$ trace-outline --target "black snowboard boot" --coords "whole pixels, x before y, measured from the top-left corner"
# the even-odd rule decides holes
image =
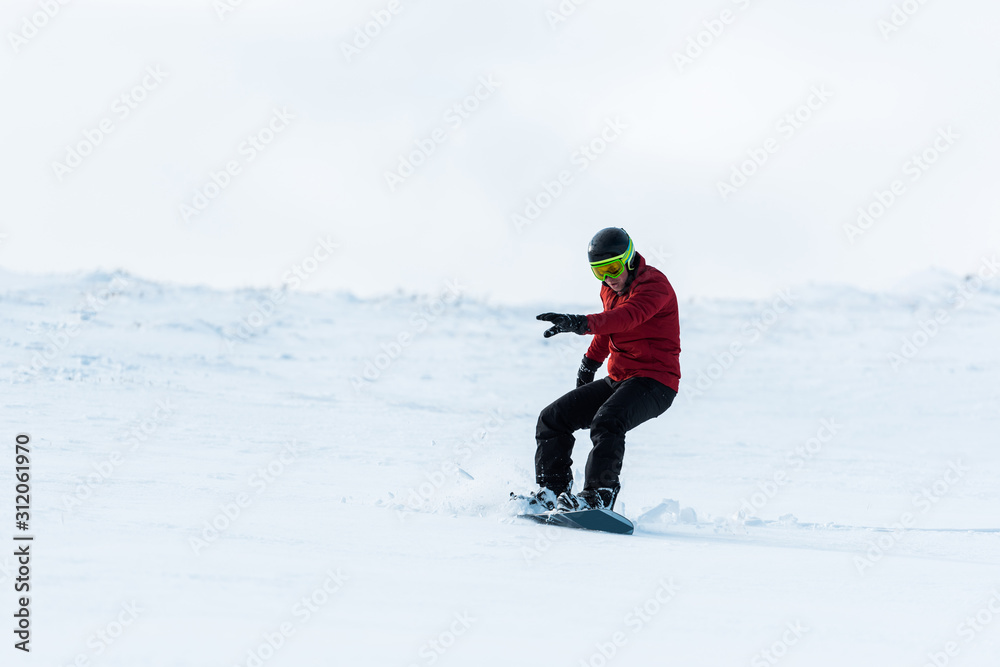
[[[620,487],[612,488],[584,489],[580,494],[574,495],[568,492],[559,495],[556,505],[560,511],[577,511],[593,509],[605,509],[612,510]]]

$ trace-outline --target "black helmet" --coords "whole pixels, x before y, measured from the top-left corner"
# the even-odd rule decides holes
[[[634,259],[635,253],[633,242],[624,228],[610,227],[601,230],[594,236],[588,247],[588,259],[591,264],[622,256],[629,269],[634,268],[632,264]]]

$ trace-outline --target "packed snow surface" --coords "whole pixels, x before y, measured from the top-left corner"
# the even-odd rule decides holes
[[[442,285],[440,293],[361,300],[345,294],[212,290],[151,283],[127,274],[33,277],[4,273],[0,293],[5,463],[0,473],[13,535],[14,437],[31,435],[32,652],[15,655],[19,664],[128,666],[223,665],[691,665],[997,665],[1000,651],[1000,292],[993,282],[932,272],[878,295],[835,286],[801,286],[762,301],[687,300],[681,295],[683,388],[669,412],[629,433],[619,510],[637,523],[633,537],[544,527],[514,518],[507,495],[533,488],[533,433],[538,410],[572,387],[588,338],[565,334],[545,341],[535,308],[499,306],[465,296],[459,284]],[[15,557],[5,548],[0,561],[4,609],[14,609]],[[600,306],[540,301],[543,310],[589,313]],[[575,465],[578,481],[590,442],[581,432]]]

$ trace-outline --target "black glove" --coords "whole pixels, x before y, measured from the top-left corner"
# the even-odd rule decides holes
[[[572,315],[552,313],[545,313],[537,316],[536,319],[551,322],[554,326],[544,332],[543,336],[547,338],[563,332],[573,332],[582,335],[588,332],[588,323],[586,315]]]
[[[589,358],[584,356],[580,367],[578,371],[577,382],[577,388],[594,381],[595,373],[600,367],[602,364]]]

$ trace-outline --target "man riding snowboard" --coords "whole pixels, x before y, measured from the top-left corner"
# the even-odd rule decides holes
[[[546,313],[536,317],[553,325],[542,334],[547,338],[565,332],[594,336],[578,370],[577,387],[540,411],[536,429],[535,479],[540,488],[526,498],[530,511],[552,510],[613,509],[620,487],[619,476],[623,462],[626,432],[668,410],[676,395],[680,379],[678,306],[675,292],[666,277],[635,251],[631,237],[622,228],[606,228],[595,234],[587,250],[592,273],[602,282],[601,295],[604,311],[590,316]],[[571,455],[575,440],[574,431],[589,428],[593,445],[586,464],[584,488],[578,495],[572,494]],[[594,382],[594,374],[608,358],[608,376]]]

